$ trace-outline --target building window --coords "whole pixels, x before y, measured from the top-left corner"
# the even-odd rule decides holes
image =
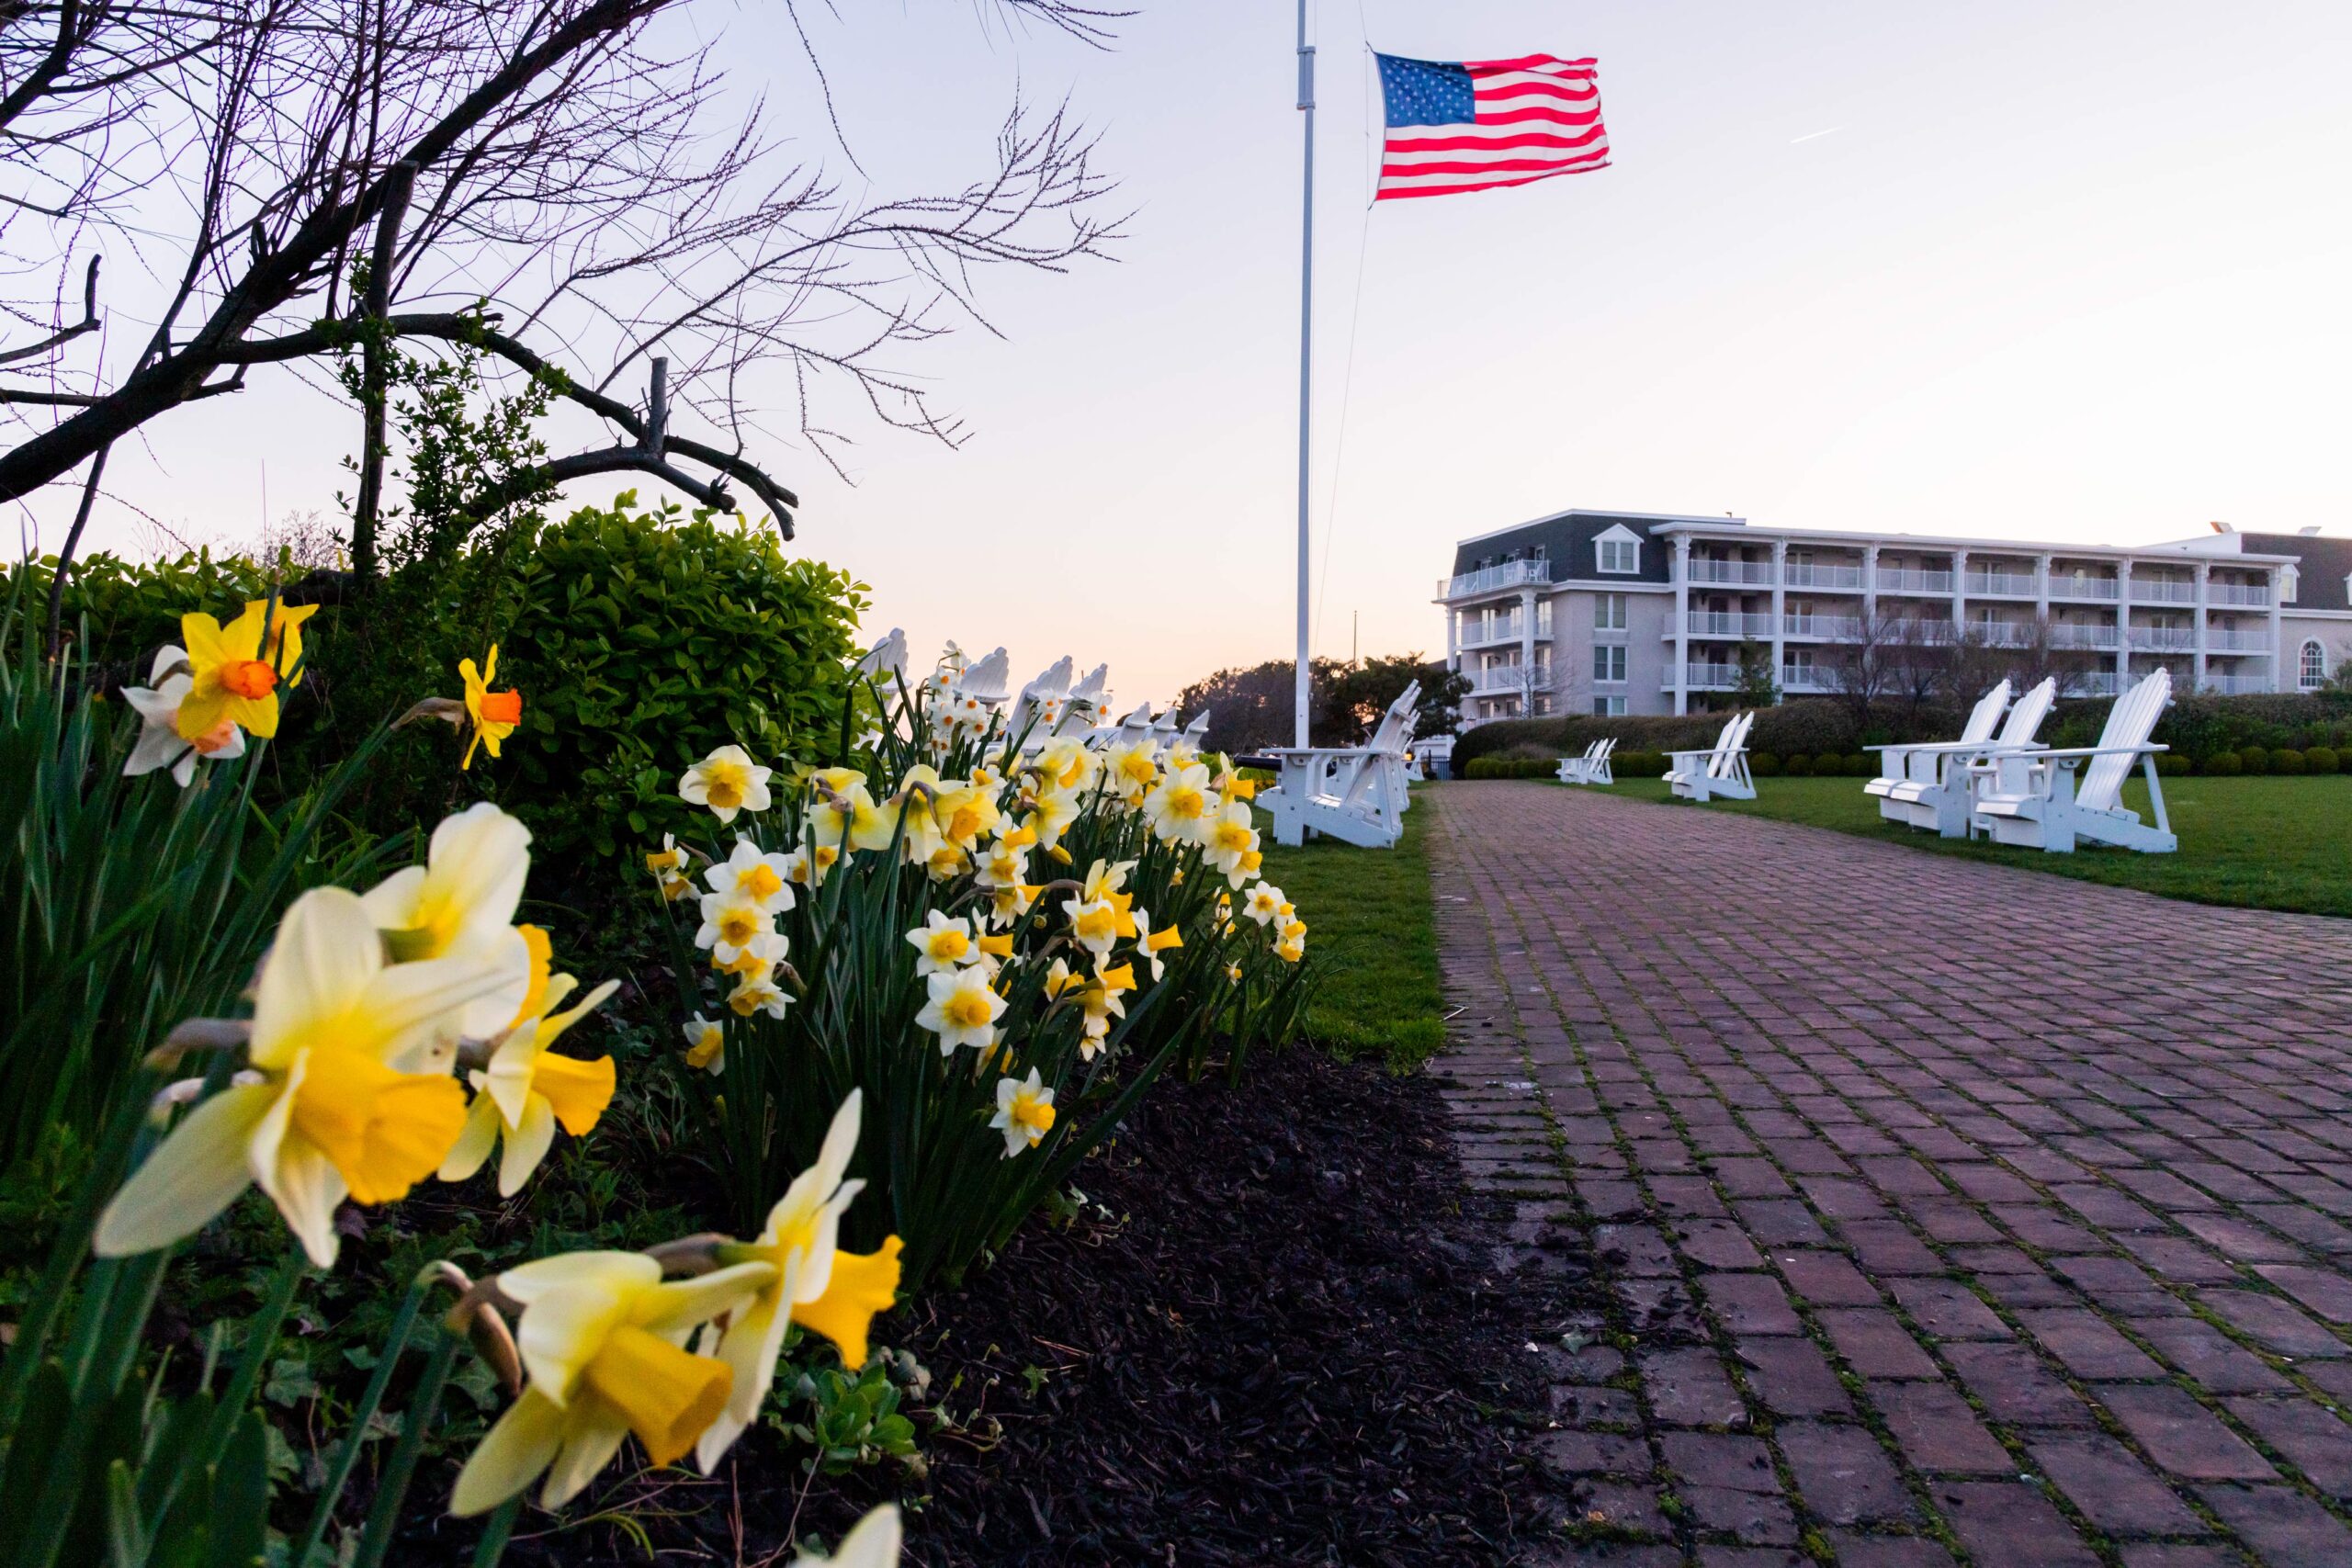
[[[1612,525],[1595,539],[1596,567],[1600,574],[1636,575],[1640,570],[1640,536],[1621,524]]]
[[[1627,629],[1629,595],[1623,593],[1601,593],[1595,597],[1595,629],[1601,631],[1623,631]]]
[[[2299,591],[2299,569],[2292,565],[2288,565],[2279,569],[2277,578],[2278,602],[2283,604],[2296,603]]]
[[[2326,684],[2327,678],[2326,658],[2323,645],[2315,638],[2302,643],[2300,655],[2300,688],[2305,691],[2318,690]]]
[[[1626,712],[1627,698],[1622,695],[1596,696],[1592,699],[1592,714],[1597,716],[1623,716]]]
[[[1547,597],[1536,601],[1536,635],[1540,637],[1549,637],[1553,631],[1553,601]]]
[[[1593,679],[1600,683],[1622,683],[1627,680],[1627,649],[1623,645],[1596,645],[1593,649]]]

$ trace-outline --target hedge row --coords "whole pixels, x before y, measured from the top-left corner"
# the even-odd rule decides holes
[[[2219,751],[2200,759],[2173,750],[2157,755],[2158,772],[2165,775],[2335,774],[2343,769],[2343,754],[2334,747],[2317,746],[2305,750],[2251,747],[2240,751]],[[1877,757],[1869,752],[1781,755],[1768,750],[1755,750],[1749,756],[1751,773],[1759,778],[1819,776],[1870,777],[1879,773]],[[1463,776],[1472,779],[1555,777],[1559,758],[1533,753],[1522,745],[1508,754],[1478,756],[1463,765]],[[1615,777],[1624,780],[1661,774],[1668,764],[1664,753],[1620,750],[1612,763]]]

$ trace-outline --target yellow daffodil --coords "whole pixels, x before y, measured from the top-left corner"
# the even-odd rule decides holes
[[[722,959],[715,952],[711,966],[716,972],[739,976],[768,975],[786,957],[789,950],[788,937],[783,932],[768,931],[754,936],[746,945],[731,950],[732,956]]]
[[[1274,950],[1278,957],[1286,963],[1296,964],[1303,958],[1304,945],[1302,941],[1297,942],[1286,942],[1277,944]]]
[[[444,1181],[464,1181],[482,1167],[494,1145],[503,1143],[498,1187],[502,1197],[513,1197],[545,1158],[558,1124],[575,1138],[591,1132],[611,1100],[616,1077],[610,1055],[589,1061],[554,1054],[548,1049],[564,1032],[618,990],[618,982],[605,981],[569,1011],[553,1013],[577,987],[572,976],[548,974],[545,937],[539,934],[532,943],[535,972],[532,993],[486,1066],[469,1075],[476,1094],[462,1134],[443,1161],[438,1173]]]
[[[1026,798],[1027,811],[1021,827],[1032,835],[1036,845],[1067,864],[1069,856],[1058,844],[1059,838],[1078,818],[1081,801],[1074,792],[1046,792]]]
[[[690,766],[679,783],[679,796],[688,804],[707,807],[722,824],[731,823],[741,810],[765,811],[772,802],[768,782],[774,770],[755,763],[742,747],[731,744],[717,748],[701,761]]]
[[[1044,995],[1050,1000],[1058,998],[1067,993],[1081,988],[1086,983],[1086,977],[1082,973],[1073,970],[1066,961],[1057,957],[1048,967],[1044,986]]]
[[[773,1019],[782,1020],[792,998],[776,985],[772,972],[743,975],[727,998],[728,1007],[740,1017],[748,1018],[756,1012],[764,1012]]]
[[[1144,813],[1157,837],[1170,844],[1199,843],[1206,838],[1217,804],[1210,790],[1207,769],[1196,762],[1182,768],[1171,768],[1143,802]]]
[[[1001,1078],[997,1086],[998,1111],[989,1124],[1002,1134],[1006,1145],[1002,1157],[1009,1158],[1040,1143],[1055,1124],[1054,1091],[1043,1087],[1038,1070],[1033,1067],[1024,1081],[1007,1077]]]
[[[955,970],[978,962],[980,955],[968,920],[949,919],[943,911],[930,910],[924,925],[906,932],[906,941],[919,951],[915,970],[919,976]]]
[[[999,961],[1008,960],[1013,955],[1014,939],[1011,933],[999,934],[985,934],[978,937],[976,944],[984,958]]]
[[[122,771],[126,776],[138,776],[169,765],[175,783],[184,789],[192,784],[197,760],[227,761],[244,755],[244,734],[232,720],[223,717],[212,728],[193,739],[181,736],[177,724],[178,714],[194,685],[184,649],[168,646],[160,651],[153,664],[152,687],[125,687],[122,695],[140,716],[142,729]]]
[[[719,1258],[727,1263],[755,1261],[771,1266],[775,1279],[729,1319],[715,1353],[732,1369],[734,1391],[727,1408],[704,1435],[697,1454],[707,1472],[756,1416],[773,1380],[787,1325],[796,1321],[835,1342],[845,1366],[854,1372],[865,1361],[871,1317],[894,1304],[899,1276],[900,1240],[894,1235],[875,1254],[854,1255],[836,1250],[840,1216],[866,1184],[843,1179],[858,1141],[862,1094],[854,1089],[837,1111],[815,1164],[799,1175],[772,1209],[759,1237],[720,1247]]]
[[[958,784],[951,781],[943,784],[932,802],[931,815],[940,835],[949,843],[967,852],[975,848],[982,836],[993,831],[1002,817],[992,790],[974,784]]]
[[[1242,868],[1244,859],[1259,849],[1260,838],[1254,827],[1251,807],[1239,801],[1231,801],[1212,818],[1203,843],[1205,859],[1227,876],[1229,886],[1238,889],[1250,876]]]
[[[264,656],[266,604],[258,602],[248,604],[243,615],[224,627],[209,614],[191,613],[182,616],[183,637],[190,668],[191,687],[180,703],[175,722],[180,738],[193,743],[227,720],[263,739],[275,737],[280,704],[275,689],[280,674]]]
[[[1094,781],[1102,761],[1078,738],[1055,739],[1040,750],[1026,766],[1039,781],[1038,793],[1073,795],[1082,793]]]
[[[989,888],[990,919],[997,923],[1009,924],[1029,910],[1044,890],[1041,885],[1013,884]]]
[[[271,1198],[315,1264],[331,1268],[338,1250],[334,1213],[345,1195],[370,1205],[396,1201],[436,1168],[466,1123],[464,1092],[447,1073],[412,1070],[453,1050],[468,1007],[497,992],[508,979],[503,966],[455,957],[388,965],[376,920],[356,895],[324,886],[304,894],[288,909],[259,976],[249,1049],[250,1072],[191,1111],[115,1197],[98,1224],[95,1249],[102,1256],[127,1256],[170,1245],[198,1230],[254,1183]]]
[[[817,849],[839,853],[845,839],[850,849],[868,852],[888,848],[897,828],[896,813],[886,813],[872,800],[864,773],[850,768],[820,769],[809,775],[814,793],[804,830],[811,834]]]
[[[715,1075],[723,1074],[725,1063],[725,1032],[721,1022],[707,1019],[698,1013],[682,1027],[687,1043],[685,1060],[688,1066],[707,1071]]]
[[[1159,774],[1157,745],[1147,738],[1135,742],[1112,746],[1104,755],[1104,764],[1113,786],[1126,804],[1139,805],[1157,784]]]
[[[932,974],[925,978],[930,998],[915,1019],[919,1026],[938,1035],[942,1055],[951,1055],[958,1046],[971,1045],[985,1051],[996,1043],[995,1022],[1006,1007],[1005,999],[990,988],[988,974],[976,966]]]
[[[664,1282],[657,1261],[638,1252],[582,1252],[529,1263],[497,1276],[498,1290],[522,1306],[515,1341],[529,1381],[522,1394],[486,1435],[459,1474],[450,1511],[461,1517],[487,1512],[546,1474],[541,1505],[554,1508],[579,1494],[634,1433],[655,1465],[670,1465],[686,1454],[727,1408],[734,1376],[725,1360],[688,1352],[684,1343],[699,1325],[743,1307],[775,1280],[775,1268],[763,1262],[741,1263],[692,1279]]]
[[[1231,763],[1229,759],[1220,758],[1220,770],[1216,781],[1216,787],[1219,795],[1227,801],[1248,802],[1253,799],[1257,786],[1254,782],[1244,777]]]
[[[399,870],[365,895],[365,907],[382,931],[386,949],[401,963],[455,955],[504,969],[509,984],[474,1003],[466,1015],[466,1033],[485,1039],[514,1018],[528,992],[531,962],[526,942],[513,923],[528,870],[530,833],[522,822],[485,801],[442,820],[430,840],[426,866]]]
[[[1141,949],[1154,982],[1160,980],[1164,972],[1164,961],[1161,954],[1184,946],[1180,930],[1172,924],[1158,931],[1148,931],[1148,916],[1137,910],[1138,926],[1148,931],[1141,941]]]
[[[465,688],[465,705],[474,731],[461,761],[461,771],[469,769],[476,748],[485,744],[493,759],[500,757],[503,741],[518,728],[522,712],[522,694],[517,690],[495,692],[489,689],[496,675],[498,647],[492,643],[488,651],[485,666],[478,670],[472,658],[462,659],[458,669]]]
[[[899,1560],[902,1544],[902,1526],[896,1506],[884,1504],[872,1510],[847,1534],[831,1558],[820,1558],[805,1553],[797,1555],[790,1568],[894,1568]]]
[[[838,844],[831,845],[818,843],[812,850],[795,850],[782,858],[785,879],[794,886],[821,887],[826,875],[837,862],[841,853]]]
[[[319,604],[289,605],[280,602],[272,612],[260,656],[280,673],[289,686],[300,686],[307,675],[303,657],[301,626],[319,612]],[[248,615],[266,608],[266,601],[248,601],[244,608]]]
[[[673,834],[664,833],[662,851],[647,853],[645,857],[646,868],[655,876],[665,901],[673,902],[691,894],[695,886],[684,870],[687,858],[686,852],[676,846]]]
[[[700,902],[702,919],[693,940],[697,948],[710,950],[717,966],[729,967],[735,959],[756,940],[774,932],[772,912],[739,892],[716,892],[704,896]]]

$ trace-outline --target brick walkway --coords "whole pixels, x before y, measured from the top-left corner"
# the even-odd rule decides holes
[[[1426,791],[1441,944],[1457,1048],[1442,1061],[1473,1182],[1519,1197],[1519,1243],[1589,1229],[1611,1307],[1568,1341],[1551,1459],[1589,1484],[1590,1510],[1562,1562],[1913,1565],[2352,1565],[2352,921],[2206,908],[1728,814],[1638,803],[1532,783],[1483,783]]]

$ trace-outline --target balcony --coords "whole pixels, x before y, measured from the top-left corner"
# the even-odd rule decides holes
[[[1823,667],[1811,665],[1782,665],[1780,684],[1783,694],[1824,694],[1836,692],[1837,686],[1830,671]]]
[[[2069,649],[2114,650],[2120,642],[2119,628],[2110,624],[2083,625],[2053,622],[2051,627],[2051,645],[2053,649]]]
[[[2134,578],[2131,584],[2131,602],[2134,604],[2192,604],[2197,601],[2194,581]]]
[[[1880,568],[1875,574],[1877,591],[1881,592],[1950,595],[1953,590],[1954,576],[1951,570]]]
[[[2119,583],[2115,578],[2085,575],[2063,577],[2053,574],[2050,580],[2049,592],[2052,599],[2113,603],[2119,599]]]
[[[1439,581],[1435,595],[1441,602],[1506,591],[1524,586],[1547,584],[1550,581],[1548,562],[1540,560],[1521,560],[1498,565]]]
[[[2000,621],[1977,621],[1966,625],[1965,635],[1979,646],[2013,649],[2033,647],[2038,639],[2038,627],[2032,623]]]
[[[2197,644],[2196,631],[2191,627],[2162,627],[2135,626],[2130,629],[2130,648],[2134,651],[2165,652],[2193,652]]]
[[[1464,651],[1494,647],[1525,643],[1527,619],[1515,614],[1506,617],[1482,618],[1465,617],[1458,648]],[[1549,621],[1539,617],[1534,624],[1534,641],[1550,641],[1554,634]]]
[[[1788,587],[1836,591],[1859,592],[1862,586],[1863,573],[1860,567],[1789,563],[1784,570],[1784,582]]]
[[[1687,581],[1693,583],[1770,586],[1773,581],[1773,565],[1770,562],[1749,562],[1693,557],[1689,561]]]
[[[1475,695],[1524,695],[1531,692],[1544,692],[1551,689],[1551,671],[1547,665],[1513,665],[1465,672]]]
[[[2267,631],[2223,630],[2209,628],[2205,635],[2205,649],[2210,654],[2266,654],[2271,651],[2271,640]]]
[[[2032,574],[1993,570],[1973,571],[1964,573],[1964,591],[1968,595],[2038,598],[2040,592],[2039,580]]]
[[[2251,584],[2211,581],[2208,585],[2207,602],[2210,606],[2233,606],[2268,607],[2271,603],[2271,591],[2267,584]]]
[[[2208,690],[2223,694],[2242,694],[2271,692],[2273,688],[2271,679],[2267,676],[2223,675],[2209,675],[2205,683]]]
[[[1690,637],[1710,637],[1748,640],[1769,640],[1772,635],[1772,616],[1768,614],[1706,612],[1692,611],[1680,618],[1680,627]],[[1670,639],[1677,631],[1676,618],[1669,614],[1665,637]]]
[[[1725,691],[1733,689],[1740,682],[1740,670],[1735,663],[1693,662],[1685,666],[1685,689],[1692,691]],[[1671,691],[1675,685],[1675,669],[1669,664],[1662,679],[1661,690]]]
[[[1783,634],[1785,637],[1826,640],[1858,640],[1862,635],[1862,621],[1857,617],[1789,615],[1783,617]]]
[[[2114,696],[2118,691],[2118,680],[2114,671],[2090,671],[2077,674],[2065,681],[2065,694],[2075,696]]]

